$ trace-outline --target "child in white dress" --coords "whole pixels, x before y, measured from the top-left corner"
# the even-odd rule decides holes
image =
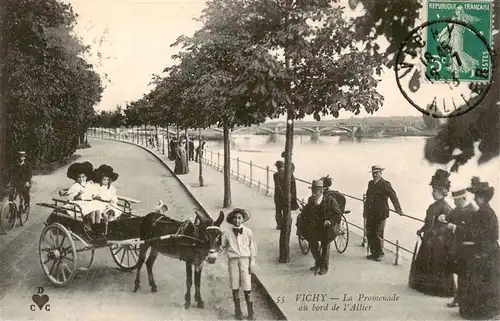
[[[112,167],[104,164],[94,171],[94,177],[97,187],[97,195],[95,198],[96,200],[101,202],[101,212],[104,219],[108,220],[112,220],[117,218],[122,213],[118,206],[118,200],[116,188],[112,184],[120,176],[116,173],[115,173]],[[101,223],[101,217],[99,217],[97,223]]]
[[[67,196],[71,203],[77,204],[81,210],[84,219],[88,219],[91,224],[95,224],[95,217],[99,215],[99,203],[93,199],[97,194],[97,189],[95,184],[91,180],[93,176],[93,168],[92,164],[88,162],[83,163],[74,163],[68,168],[67,177],[75,181],[67,191],[59,194]]]

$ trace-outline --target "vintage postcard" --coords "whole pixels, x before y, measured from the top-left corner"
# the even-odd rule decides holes
[[[500,124],[500,8],[498,0],[4,0],[1,6],[0,114],[0,321],[71,321],[264,320],[500,320],[500,256],[498,214],[500,210]]]

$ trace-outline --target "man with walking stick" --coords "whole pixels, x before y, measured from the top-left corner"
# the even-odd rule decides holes
[[[390,199],[398,214],[403,216],[403,213],[397,195],[390,182],[382,178],[382,174],[383,168],[377,165],[373,166],[372,167],[371,171],[373,179],[368,183],[368,187],[366,193],[366,201],[364,204],[364,208],[363,215],[366,220],[366,233],[368,244],[371,254],[367,256],[367,259],[371,259],[380,263],[384,255],[383,248],[384,232],[386,220],[389,216],[389,212],[388,199]]]

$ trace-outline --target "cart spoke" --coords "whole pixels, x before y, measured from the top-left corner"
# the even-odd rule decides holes
[[[67,261],[74,262],[74,260],[75,259],[71,258],[65,256],[61,258],[67,260],[69,260]]]
[[[130,256],[129,252],[130,254],[130,249],[129,249],[126,251],[127,255],[127,266],[130,266]]]
[[[119,247],[116,252],[114,251],[113,250],[113,255],[118,256],[118,253],[124,249],[121,247]]]
[[[57,262],[56,262],[54,259],[51,267],[49,271],[49,275],[52,275],[54,270],[54,266],[55,267]]]
[[[43,238],[46,243],[48,244],[51,249],[54,249],[55,247],[53,241],[52,243],[52,239],[50,239],[50,235],[48,240],[47,238],[47,234],[50,234],[47,232],[44,236],[44,238]]]
[[[51,261],[55,260],[52,258],[48,258],[41,264],[45,265],[50,261]]]
[[[136,263],[138,260],[138,255],[136,254],[136,250],[134,245],[134,248],[130,251],[133,258]]]
[[[63,279],[63,282],[66,282],[67,278],[64,269],[65,271],[64,267],[66,266],[65,264],[61,262],[60,267],[61,265],[60,272],[60,273]]]
[[[66,236],[64,235],[62,235],[62,238],[60,243],[59,244],[58,248],[61,250],[62,250],[61,247],[63,246],[65,239],[66,241]]]
[[[120,262],[122,262],[123,263],[125,255],[127,251],[124,251],[121,258]]]
[[[60,264],[58,260],[57,264],[56,273],[55,279],[58,281],[61,279],[59,279],[61,272],[61,271],[59,267]]]

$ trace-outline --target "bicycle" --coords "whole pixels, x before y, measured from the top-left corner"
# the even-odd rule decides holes
[[[11,201],[9,196],[6,196],[0,210],[0,231],[4,234],[8,234],[15,228],[17,219],[18,217],[20,222],[21,226],[23,226],[27,223],[29,216],[30,210],[30,206],[26,204],[24,199],[22,195],[13,187],[8,195],[13,196]]]

